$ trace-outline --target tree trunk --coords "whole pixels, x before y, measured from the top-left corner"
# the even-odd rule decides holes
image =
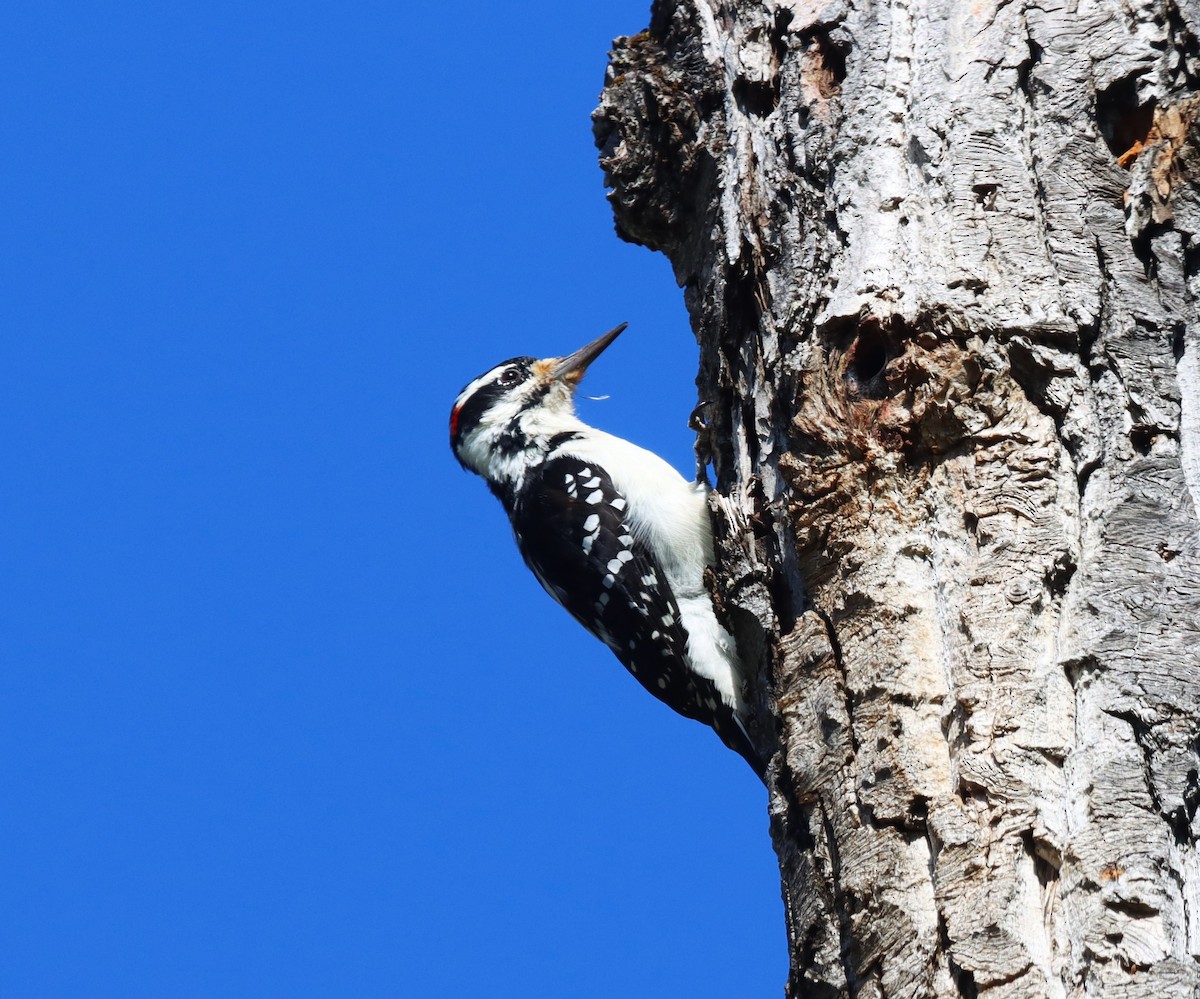
[[[669,255],[701,345],[700,391],[708,410],[721,562],[713,587],[751,667],[760,739],[773,750],[769,804],[788,921],[791,996],[1183,996],[1200,994],[1200,565],[1199,125],[1200,9],[1182,0],[831,0],[659,0],[648,31],[616,42],[595,127],[620,234]]]

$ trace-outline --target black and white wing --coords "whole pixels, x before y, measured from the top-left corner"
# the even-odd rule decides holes
[[[742,728],[711,680],[692,671],[687,660],[687,638],[670,584],[647,546],[634,537],[627,520],[627,501],[615,488],[609,476],[594,463],[568,455],[549,459],[518,496],[510,517],[524,560],[545,589],[587,629],[606,644],[644,688],[680,714],[712,726],[725,743],[744,756],[753,752]]]

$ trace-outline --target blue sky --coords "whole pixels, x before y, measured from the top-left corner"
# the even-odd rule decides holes
[[[711,733],[660,706],[542,592],[520,563],[499,504],[454,462],[446,444],[448,406],[464,382],[511,354],[565,354],[622,320],[631,328],[589,373],[582,415],[689,468],[696,348],[666,259],[616,239],[589,130],[611,38],[646,26],[648,3],[405,6],[393,3],[81,4],[38,0],[0,14],[2,240],[0,371],[6,473],[0,499],[7,594],[0,605],[0,993],[7,998],[76,996],[689,996],[778,995],[787,969],[782,913],[762,786]]]

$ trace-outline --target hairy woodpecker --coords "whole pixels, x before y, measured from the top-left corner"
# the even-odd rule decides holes
[[[714,560],[706,482],[689,483],[663,459],[633,444],[582,423],[574,412],[574,390],[587,368],[625,328],[624,323],[567,357],[542,359],[519,357],[503,362],[469,383],[457,397],[450,415],[451,447],[463,467],[483,477],[506,509],[523,559],[546,591],[609,648],[645,689],[682,715],[709,724],[727,746],[743,756],[761,778],[765,768],[743,725],[742,679],[734,639],[718,621],[702,577]]]

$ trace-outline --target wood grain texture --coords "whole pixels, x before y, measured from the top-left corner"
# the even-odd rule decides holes
[[[757,738],[773,749],[770,808],[792,950],[789,996],[1188,996],[1200,993],[1200,534],[1196,501],[1200,493],[1200,141],[1200,7],[1163,0],[774,2],[658,1],[646,32],[616,42],[594,124],[619,233],[669,256],[702,347],[699,383],[711,430],[721,562],[713,584],[745,655],[756,663]]]

